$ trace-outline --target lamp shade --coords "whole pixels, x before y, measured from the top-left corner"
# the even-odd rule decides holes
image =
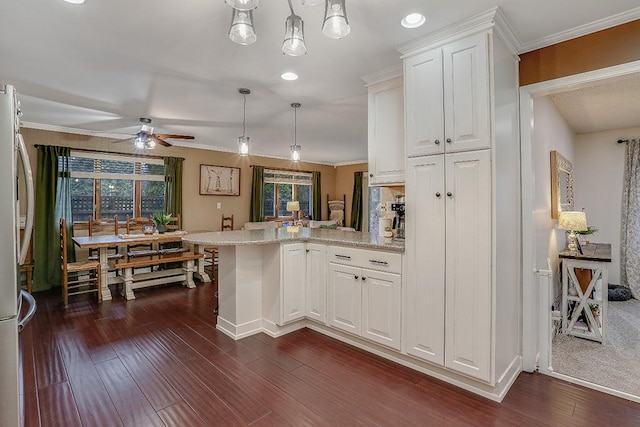
[[[288,202],[287,203],[287,211],[293,211],[291,212],[299,211],[300,209],[300,205],[299,201],[290,201]]]
[[[285,23],[285,37],[282,48],[282,52],[287,55],[294,56],[298,56],[306,54],[306,47],[304,39],[304,22],[299,16],[292,13],[287,19]]]
[[[234,42],[243,45],[249,45],[255,42],[257,38],[254,28],[253,21],[253,10],[239,10],[234,8],[232,14],[232,22],[229,31],[229,37]]]
[[[587,221],[585,212],[565,211],[567,212],[560,212],[559,217],[558,228],[571,231],[587,231]]]
[[[259,0],[225,0],[225,3],[230,6],[237,10],[244,11],[252,10],[256,8],[259,4]]]
[[[338,39],[347,36],[350,32],[350,28],[346,14],[345,4],[345,0],[326,0],[325,7],[325,16],[322,31],[325,36]]]

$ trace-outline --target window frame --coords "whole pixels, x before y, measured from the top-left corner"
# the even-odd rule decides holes
[[[93,179],[93,197],[92,218],[97,219],[101,218],[102,202],[102,191],[101,193],[102,180],[126,180],[133,181],[132,197],[133,207],[132,217],[138,217],[142,216],[142,181],[164,182],[166,170],[162,175],[142,173],[142,164],[149,164],[165,166],[163,158],[134,156],[129,156],[125,154],[112,154],[96,152],[77,151],[71,150],[70,157],[90,159],[94,162],[94,172],[77,171],[69,170],[69,177],[72,179],[76,178],[81,179]],[[99,172],[100,162],[104,160],[110,161],[127,162],[132,163],[133,167],[133,173],[124,174]]]
[[[313,174],[310,172],[294,171],[283,169],[264,169],[263,189],[268,184],[274,184],[274,210],[268,214],[265,211],[265,220],[270,221],[293,220],[293,216],[279,216],[280,205],[279,196],[279,184],[288,184],[292,185],[292,200],[299,200],[298,195],[298,186],[310,186],[309,211],[311,212],[313,208],[313,200],[311,196],[313,193]]]

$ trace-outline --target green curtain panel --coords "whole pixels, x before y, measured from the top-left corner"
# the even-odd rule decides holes
[[[165,213],[169,213],[174,216],[181,215],[183,223],[184,221],[184,215],[182,215],[183,185],[183,158],[169,157],[164,158],[165,170],[165,192],[164,207]]]
[[[313,183],[312,188],[312,220],[321,220],[322,212],[322,203],[321,180],[321,173],[318,171],[314,171],[312,174],[312,179]]]
[[[354,182],[352,204],[351,219],[350,223],[353,228],[357,231],[362,231],[363,202],[362,191],[363,172],[359,171],[354,173]]]
[[[35,211],[33,243],[34,272],[33,285],[34,292],[50,289],[55,286],[60,286],[61,280],[59,240],[59,217],[65,217],[71,229],[71,214],[70,179],[68,166],[71,149],[67,147],[47,146],[37,146],[37,163],[35,189]],[[72,262],[76,256],[71,243],[69,257]],[[71,237],[70,229],[67,235]]]
[[[265,221],[264,220],[264,167],[253,165],[252,190],[250,204],[250,221],[255,222]]]

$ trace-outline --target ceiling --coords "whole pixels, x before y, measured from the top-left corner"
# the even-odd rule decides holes
[[[242,97],[237,91],[241,86],[253,90],[247,98],[247,135],[251,137],[253,154],[287,158],[293,138],[293,101],[302,103],[297,115],[297,136],[304,160],[333,164],[367,161],[367,121],[366,90],[362,76],[400,64],[396,46],[499,5],[518,38],[521,53],[568,38],[567,30],[582,27],[582,33],[613,25],[639,10],[637,0],[539,0],[535,1],[513,0],[401,0],[393,1],[347,0],[346,7],[352,30],[348,37],[338,40],[325,38],[321,32],[324,6],[302,6],[300,0],[292,0],[297,14],[304,19],[308,53],[302,57],[288,57],[281,53],[285,19],[289,13],[286,0],[263,0],[253,16],[259,41],[249,46],[236,45],[227,36],[232,11],[222,0],[152,1],[132,0],[88,1],[82,5],[72,5],[59,0],[4,0],[0,21],[0,82],[13,84],[20,91],[25,123],[33,127],[73,130],[96,135],[133,134],[139,130],[138,117],[151,117],[157,132],[196,135],[195,142],[176,141],[176,145],[235,151],[236,137],[242,134]],[[398,25],[402,17],[418,10],[429,17],[424,27],[408,30]],[[283,71],[294,71],[301,77],[292,83],[280,80]]]

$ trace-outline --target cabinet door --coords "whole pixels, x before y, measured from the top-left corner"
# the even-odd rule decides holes
[[[442,153],[444,148],[443,76],[442,49],[436,49],[406,59],[404,63],[405,83],[405,99],[406,155],[410,157]]]
[[[361,271],[362,293],[362,337],[398,350],[400,349],[401,325],[401,275],[364,269]]]
[[[327,306],[328,306],[328,321],[329,325],[360,336],[361,330],[361,272],[359,268],[331,263],[329,269]]]
[[[407,353],[420,358],[440,365],[444,365],[444,347],[445,271],[445,211],[446,195],[444,177],[444,155],[409,158],[407,164],[406,203],[406,226],[405,253],[407,258],[405,282],[405,337]]]
[[[492,296],[491,263],[492,250],[491,231],[492,227],[491,214],[491,150],[483,150],[471,152],[446,155],[446,252],[445,366],[449,368],[484,381],[489,381],[491,372],[491,342]]]
[[[306,280],[307,284],[306,301],[306,316],[310,318],[326,324],[326,297],[327,269],[328,267],[326,253],[326,246],[312,243],[306,243]]]
[[[401,77],[377,84],[369,87],[368,104],[368,140],[370,185],[391,184],[404,183],[404,111],[403,80]]]
[[[305,314],[306,262],[305,243],[290,243],[282,246],[283,254],[282,285],[282,308],[281,323],[285,323],[303,318]]]
[[[449,152],[470,150],[490,147],[490,95],[488,49],[488,36],[485,32],[447,45],[443,48],[444,64],[444,79],[445,151]]]

